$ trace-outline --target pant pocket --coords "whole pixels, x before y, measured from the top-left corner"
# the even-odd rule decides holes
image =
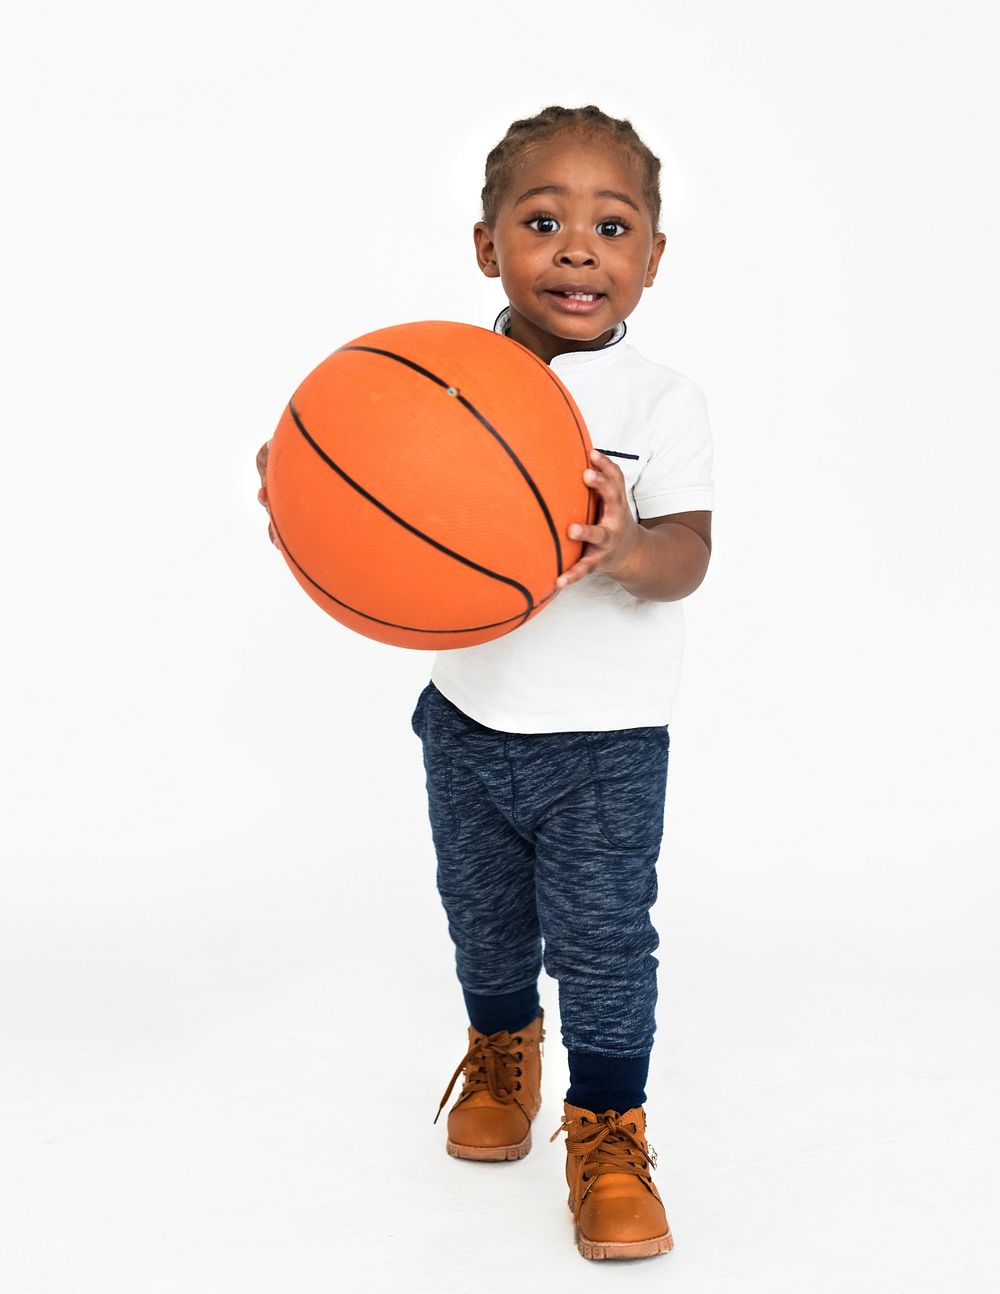
[[[592,768],[594,794],[599,827],[607,843],[619,848],[646,849],[656,846],[662,838],[669,749],[669,732],[666,725],[661,726],[586,733]]]

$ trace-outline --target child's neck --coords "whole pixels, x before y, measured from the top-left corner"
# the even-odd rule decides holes
[[[555,355],[573,351],[600,349],[609,342],[614,334],[614,327],[604,332],[598,338],[591,340],[580,340],[561,337],[555,334],[539,328],[511,308],[510,324],[507,335],[531,350],[548,365]]]

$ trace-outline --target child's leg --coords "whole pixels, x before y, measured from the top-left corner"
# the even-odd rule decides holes
[[[573,1105],[598,1111],[610,1108],[621,1112],[642,1104],[655,1027],[656,981],[658,937],[648,913],[657,896],[656,867],[662,836],[669,744],[665,726],[562,735],[565,744],[561,759],[524,768],[517,790],[525,812],[531,804],[535,825],[537,901],[545,947],[545,968],[558,982],[563,1039],[568,1051],[571,1085],[566,1097]]]
[[[437,884],[456,951],[456,971],[463,990],[471,1024],[484,1034],[524,1028],[540,1014],[537,980],[543,963],[535,893],[534,846],[510,821],[512,783],[505,754],[507,735],[485,727],[461,713],[429,683],[418,701],[411,723],[423,745],[430,822],[437,859]]]

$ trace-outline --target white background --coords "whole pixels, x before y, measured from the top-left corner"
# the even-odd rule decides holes
[[[2,1020],[3,1294],[391,1290],[617,1289],[667,1280],[675,1294],[987,1291],[997,1272],[996,798],[998,228],[994,14],[988,4],[727,2],[533,5],[239,3],[114,4],[6,3],[0,58],[3,132],[4,508]],[[472,237],[486,154],[516,117],[591,102],[632,122],[662,162],[664,262],[628,327],[638,350],[693,377],[706,393],[716,444],[715,548],[708,579],[689,600],[686,672],[674,720],[659,905],[660,1004],[647,1110],[676,1251],[638,1264],[588,1264],[575,1252],[556,1128],[566,1081],[554,982],[542,980],[551,1029],[534,1150],[520,1165],[451,1161],[432,1115],[466,1043],[466,1020],[435,880],[421,754],[408,720],[432,658],[354,636],[306,598],[267,539],[253,459],[297,382],[334,347],[377,326],[432,317],[490,325],[506,298],[475,266]]]

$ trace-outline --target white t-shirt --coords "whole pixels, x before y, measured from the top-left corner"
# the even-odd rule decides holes
[[[491,729],[519,733],[621,729],[668,724],[680,680],[684,639],[683,602],[636,598],[611,577],[594,571],[560,591],[530,620],[500,638],[472,646],[437,651],[430,675],[434,685],[460,710]],[[571,393],[583,416],[594,446],[612,458],[625,475],[629,505],[635,519],[713,508],[712,441],[704,394],[694,381],[664,365],[647,360],[625,339],[624,321],[604,348],[557,353],[550,366]],[[503,308],[493,330],[507,333],[510,310]]]

